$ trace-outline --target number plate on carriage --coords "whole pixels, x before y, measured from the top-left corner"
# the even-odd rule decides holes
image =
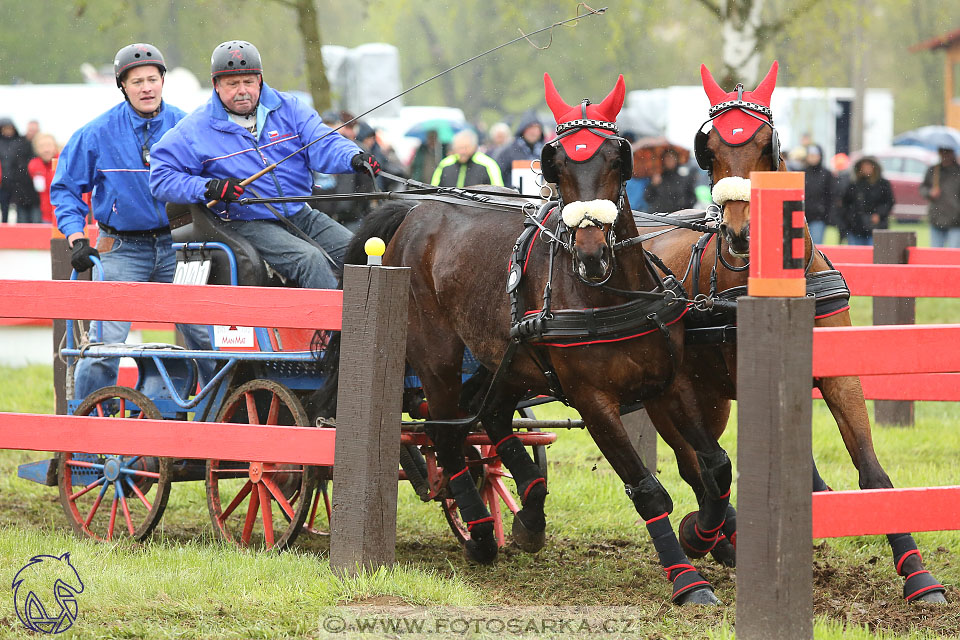
[[[216,349],[237,350],[257,350],[254,327],[232,326],[224,326],[214,325],[214,345]]]

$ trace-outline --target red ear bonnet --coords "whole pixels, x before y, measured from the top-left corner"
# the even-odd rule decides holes
[[[713,120],[713,126],[727,144],[736,146],[748,142],[762,125],[760,119],[770,121],[765,115],[752,111],[748,114],[740,109],[730,109]],[[743,100],[769,107],[777,77],[778,63],[774,61],[768,73],[754,91],[743,91]],[[727,101],[737,100],[737,92],[725,92],[717,83],[705,65],[701,65],[701,75],[703,88],[710,101],[711,106]]]
[[[593,156],[605,139],[584,128],[561,138],[560,142],[569,158],[576,161],[584,161]],[[614,88],[601,103],[586,105],[587,119],[599,120],[614,123],[622,107],[625,95],[624,77],[620,75]],[[545,73],[544,80],[546,101],[558,125],[583,118],[580,104],[569,105],[559,95],[549,74]]]

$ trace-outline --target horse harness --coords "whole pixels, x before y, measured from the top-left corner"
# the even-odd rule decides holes
[[[559,218],[553,233],[545,226],[552,213],[559,209],[559,202],[544,203],[536,216],[525,220],[524,229],[514,245],[509,267],[506,291],[510,298],[511,320],[510,343],[496,374],[506,369],[517,349],[524,344],[546,379],[552,395],[563,402],[568,403],[545,346],[568,347],[628,340],[659,330],[666,339],[674,361],[678,357],[669,338],[669,326],[685,315],[688,307],[682,285],[671,275],[662,277],[645,254],[644,264],[657,283],[654,291],[625,291],[604,287],[617,295],[634,298],[625,303],[606,307],[583,309],[552,309],[551,300],[555,257],[561,248],[569,248],[570,244],[562,240],[573,233]],[[542,234],[550,244],[547,282],[544,286],[541,309],[525,312],[520,287],[534,244]]]

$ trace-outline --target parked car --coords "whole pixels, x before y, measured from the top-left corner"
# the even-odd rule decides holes
[[[868,153],[858,152],[851,155],[851,170],[857,160],[866,155],[875,157],[881,165],[884,177],[891,182],[894,194],[895,202],[892,214],[895,219],[902,222],[914,222],[925,218],[928,202],[920,196],[919,187],[928,168],[940,161],[937,153],[923,147],[899,145]]]

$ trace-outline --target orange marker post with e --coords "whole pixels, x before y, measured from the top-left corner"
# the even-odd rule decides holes
[[[804,275],[804,255],[805,251],[804,176],[803,172],[750,172],[751,200],[750,267],[748,283],[748,295],[758,297],[802,297],[806,295],[806,283]]]

